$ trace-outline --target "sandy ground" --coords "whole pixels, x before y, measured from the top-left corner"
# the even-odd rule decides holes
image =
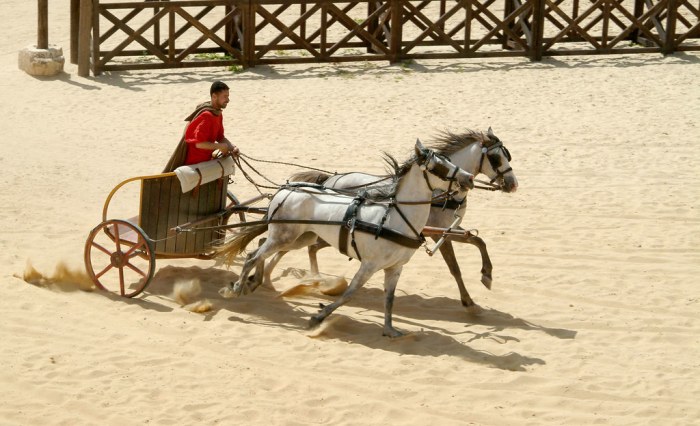
[[[559,58],[533,63],[523,59],[423,62],[402,66],[366,64],[261,67],[235,75],[222,68],[161,72],[122,72],[81,79],[72,64],[57,78],[34,78],[17,69],[17,51],[35,41],[35,3],[16,0],[0,2],[1,8],[18,12],[0,28],[0,115],[2,122],[0,241],[0,424],[416,424],[540,425],[545,424],[700,424],[700,329],[698,276],[700,272],[700,147],[700,55],[692,54]],[[456,287],[443,262],[420,251],[404,269],[395,306],[395,326],[411,334],[397,341],[382,337],[382,275],[374,276],[350,304],[339,309],[320,337],[310,337],[305,325],[319,303],[333,299],[319,294],[284,299],[279,293],[303,282],[309,266],[303,251],[288,255],[273,277],[275,289],[263,288],[251,296],[230,300],[219,298],[217,289],[237,276],[238,268],[222,269],[209,260],[158,261],[156,278],[140,299],[128,300],[80,290],[69,280],[61,288],[32,285],[20,279],[28,262],[47,276],[60,264],[80,270],[87,233],[100,222],[104,199],[117,183],[132,176],[159,173],[180,135],[184,118],[217,78],[229,82],[233,100],[224,114],[228,136],[250,155],[337,170],[382,171],[381,150],[405,157],[417,136],[427,140],[439,130],[493,129],[509,147],[521,189],[513,194],[473,191],[466,226],[479,229],[489,248],[495,268],[491,292],[479,284],[480,259],[474,247],[458,246],[457,253],[469,291],[485,312],[471,317],[461,307]],[[194,313],[182,308],[172,293],[177,281],[201,281],[199,300],[213,304],[207,313]],[[321,269],[329,276],[351,278],[359,264],[327,249],[320,254]],[[67,5],[52,4],[50,39],[69,53]],[[283,181],[293,168],[262,166],[274,180]],[[239,175],[233,190],[244,198],[256,193]],[[125,218],[136,213],[136,201],[115,205]]]

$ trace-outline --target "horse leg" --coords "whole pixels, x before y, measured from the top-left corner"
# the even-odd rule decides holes
[[[253,290],[263,283],[268,286],[272,287],[271,278],[272,272],[283,256],[291,250],[308,246],[313,242],[317,240],[317,236],[309,231],[300,235],[291,246],[287,245],[284,250],[278,251],[272,259],[266,264],[268,265],[263,264],[263,268],[264,272],[258,270],[260,277],[260,279],[256,273],[256,279]]]
[[[277,265],[282,258],[289,251],[280,251],[274,255],[264,268],[264,276],[263,280],[266,286],[272,286],[271,281],[271,275],[273,270]]]
[[[262,282],[263,278],[263,273],[265,269],[265,264],[264,260],[258,263],[255,268],[255,271],[252,277],[249,276],[247,281],[250,288],[250,292],[254,291]],[[267,238],[261,238],[258,243],[258,246],[261,247],[267,240]]]
[[[456,236],[454,237],[449,237],[454,241],[466,243],[476,246],[480,252],[482,260],[482,265],[481,274],[482,272],[481,282],[486,288],[490,290],[493,282],[492,275],[492,265],[484,240],[475,235],[470,234],[465,237]]]
[[[308,247],[308,252],[310,264],[310,271],[312,276],[319,276],[319,270],[317,258],[317,253],[320,249],[331,246],[327,242],[319,238],[316,242]]]
[[[472,314],[479,314],[482,310],[472,299],[467,291],[461,275],[461,271],[457,262],[453,247],[449,238],[440,246],[439,250],[458,286],[460,294],[461,302],[467,311]],[[431,237],[437,241],[440,237]]]
[[[246,294],[252,290],[250,288],[248,284],[248,277],[252,269],[257,268],[260,272],[264,266],[265,259],[278,251],[279,244],[268,238],[260,247],[248,255],[242,269],[238,281],[220,290],[220,294],[224,297],[229,298]]]
[[[348,287],[342,295],[332,303],[322,307],[318,314],[312,316],[309,324],[311,329],[317,326],[336,309],[349,301],[354,292],[365,284],[373,274],[375,270],[369,267],[363,262]]]
[[[396,266],[384,270],[385,276],[384,284],[385,298],[385,310],[383,335],[392,338],[400,337],[404,334],[392,327],[392,313],[395,294],[395,290],[397,286],[400,275],[402,271],[402,266]]]

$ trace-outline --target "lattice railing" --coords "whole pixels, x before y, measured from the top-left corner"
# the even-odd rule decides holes
[[[700,5],[687,0],[327,0],[158,0],[132,1],[106,0],[80,0],[80,30],[80,64],[90,64],[95,75],[107,70],[215,66],[235,66],[250,67],[259,64],[372,60],[398,61],[419,58],[459,58],[501,56],[526,56],[538,61],[542,56],[650,52],[669,53],[678,50],[700,50]]]

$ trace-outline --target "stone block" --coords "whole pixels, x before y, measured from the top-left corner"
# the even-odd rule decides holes
[[[40,49],[35,46],[30,46],[24,49],[19,52],[19,68],[31,75],[36,76],[53,76],[63,71],[65,60],[63,53],[62,48],[53,45],[49,45],[48,49]]]

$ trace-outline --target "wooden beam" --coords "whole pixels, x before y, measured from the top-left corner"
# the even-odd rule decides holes
[[[80,0],[70,0],[70,16],[70,62],[73,64],[78,64],[79,29],[80,9]]]
[[[391,28],[389,44],[390,48],[389,51],[390,63],[398,63],[401,59],[402,34],[403,4],[402,0],[390,0],[391,4],[390,14],[391,12]]]
[[[48,49],[48,0],[38,0],[38,24],[37,49]]]
[[[545,0],[534,0],[533,8],[532,31],[530,50],[530,59],[533,61],[541,61],[543,54],[543,38],[545,14]]]
[[[92,27],[93,0],[80,0],[80,13],[79,38],[78,76],[85,77],[89,76],[90,70],[90,51],[91,47],[90,42],[90,35]]]
[[[661,52],[665,55],[673,53],[676,49],[676,28],[677,12],[678,4],[677,0],[668,0],[668,12],[666,30],[666,35],[663,46]]]

